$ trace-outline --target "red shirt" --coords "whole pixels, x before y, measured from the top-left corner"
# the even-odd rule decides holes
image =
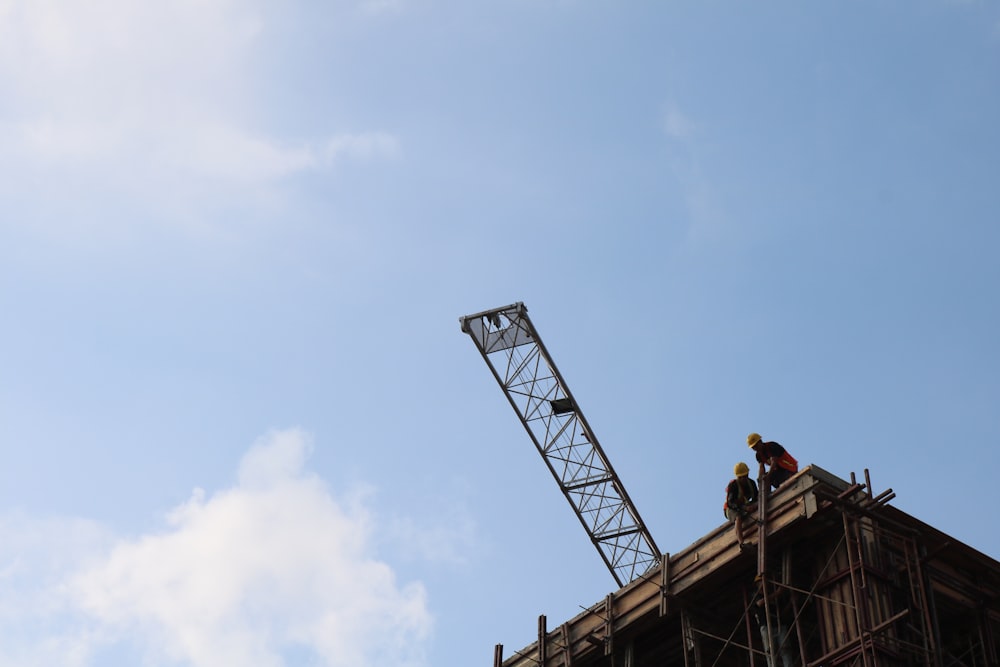
[[[797,462],[778,442],[762,442],[760,447],[755,449],[756,460],[761,463],[769,463],[771,459],[775,459],[775,465],[791,472],[797,472]]]

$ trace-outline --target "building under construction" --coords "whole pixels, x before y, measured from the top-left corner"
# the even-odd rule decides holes
[[[520,303],[460,318],[462,330],[472,338],[620,588],[579,615],[550,628],[546,616],[539,617],[537,641],[505,658],[502,645],[495,646],[493,667],[603,667],[856,666],[1000,667],[1000,563],[890,505],[892,489],[874,493],[867,469],[862,480],[844,480],[813,464],[805,467],[771,493],[763,493],[743,523],[751,547],[740,549],[732,524],[726,523],[677,554],[660,552]]]
[[[888,504],[892,490],[872,496],[870,479],[845,481],[811,464],[761,502],[753,549],[740,550],[731,524],[724,524],[681,552],[662,555],[661,563],[572,619],[548,629],[544,615],[538,622],[538,640],[504,660],[502,646],[495,647],[494,667],[720,667],[754,665],[773,667],[845,665],[963,667],[1000,666],[1000,563]]]

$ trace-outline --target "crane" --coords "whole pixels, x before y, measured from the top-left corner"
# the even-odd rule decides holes
[[[617,583],[621,588],[660,563],[661,554],[573,396],[551,358],[529,317],[524,303],[516,303],[459,318],[462,331],[471,337],[530,437]]]

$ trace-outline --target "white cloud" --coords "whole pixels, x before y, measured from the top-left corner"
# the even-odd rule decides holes
[[[281,10],[260,0],[181,0],[159,3],[124,0],[93,0],[83,3],[60,0],[0,0],[0,135],[0,178],[9,182],[27,172],[42,176],[39,196],[49,196],[53,181],[78,183],[84,178],[90,187],[144,200],[152,207],[207,196],[240,202],[260,187],[300,173],[329,166],[334,159],[376,159],[397,155],[397,139],[383,132],[286,140],[265,120],[269,106],[259,61],[271,47],[267,13]]]
[[[306,435],[297,430],[270,433],[253,446],[240,465],[237,485],[208,497],[200,490],[168,514],[164,530],[133,539],[113,540],[95,524],[80,521],[30,522],[22,518],[4,521],[5,534],[16,538],[0,550],[0,581],[19,594],[0,603],[0,620],[6,621],[0,628],[0,664],[90,665],[110,647],[129,645],[150,665],[179,664],[195,667],[284,666],[288,655],[308,655],[313,664],[328,666],[423,665],[422,649],[433,625],[423,587],[418,583],[399,584],[392,567],[373,555],[373,519],[358,499],[336,500],[318,477],[303,470],[311,446]],[[34,560],[43,553],[48,561]]]
[[[267,489],[297,474],[303,469],[305,460],[312,451],[312,441],[303,432],[296,430],[274,432],[256,442],[240,463],[238,477],[240,487],[244,489]]]

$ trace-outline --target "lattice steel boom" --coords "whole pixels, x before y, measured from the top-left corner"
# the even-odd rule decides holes
[[[648,531],[527,315],[527,307],[519,303],[459,318],[462,331],[470,335],[584,527],[620,587],[632,581],[659,563],[661,555]]]

